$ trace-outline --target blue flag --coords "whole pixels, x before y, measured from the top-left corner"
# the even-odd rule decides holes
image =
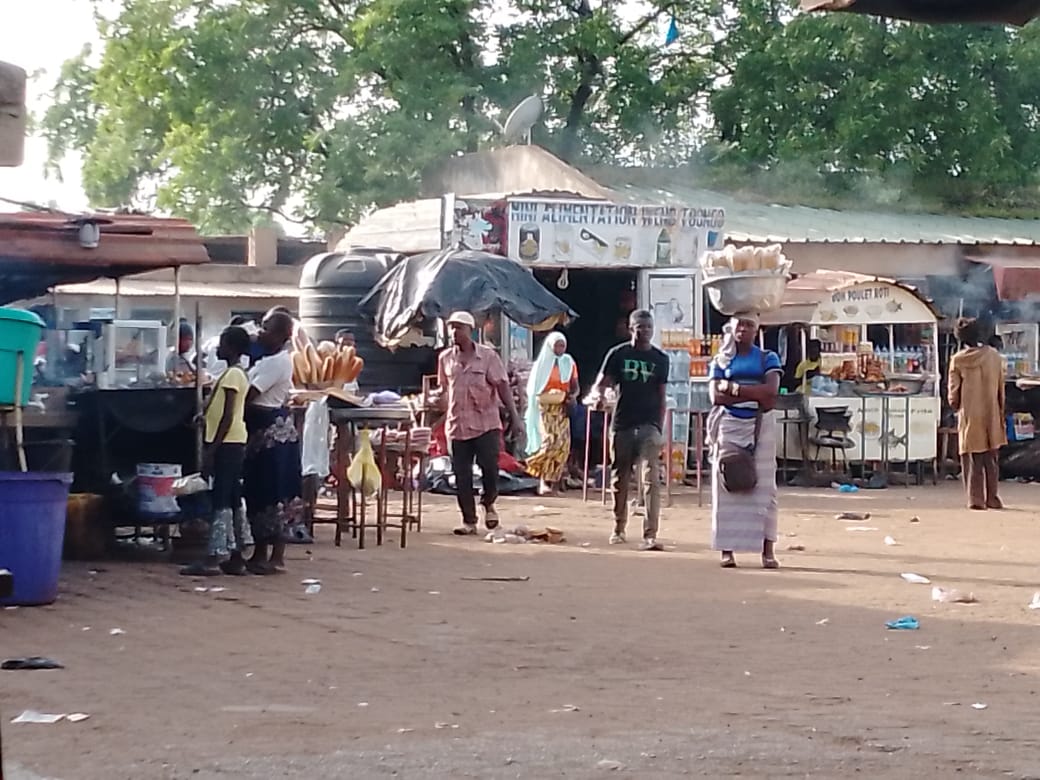
[[[669,45],[675,42],[679,37],[679,30],[675,16],[673,15],[670,21],[665,40],[665,46]]]

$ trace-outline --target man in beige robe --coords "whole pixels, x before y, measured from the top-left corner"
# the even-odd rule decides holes
[[[1004,358],[993,348],[981,343],[981,332],[975,319],[963,319],[957,322],[955,333],[963,348],[952,356],[949,366],[948,385],[948,397],[950,405],[958,414],[959,449],[962,466],[962,474],[968,497],[969,508],[976,510],[1003,508],[998,493],[999,466],[998,461],[999,448],[1006,444],[1004,369]]]

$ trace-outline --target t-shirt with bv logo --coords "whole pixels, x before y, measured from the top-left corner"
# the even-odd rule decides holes
[[[653,346],[647,350],[637,349],[630,343],[623,343],[608,351],[603,364],[602,374],[615,382],[619,394],[612,425],[613,430],[624,430],[650,424],[660,427],[663,414],[661,387],[667,382],[669,371],[669,358],[664,352]]]

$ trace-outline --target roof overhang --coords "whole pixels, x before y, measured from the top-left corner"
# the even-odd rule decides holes
[[[1040,0],[801,0],[801,8],[807,11],[839,11],[878,16],[914,22],[933,23],[948,23],[1011,24],[1021,27],[1040,14]]]
[[[209,255],[193,226],[185,220],[156,218],[136,215],[99,215],[80,217],[51,213],[0,213],[0,303],[35,298],[57,284],[85,282],[100,278],[115,278],[157,269],[209,263]],[[93,222],[99,230],[97,245],[91,249],[80,244],[80,229],[83,222]]]
[[[1002,255],[991,255],[989,256],[968,256],[967,260],[990,266],[992,271],[998,299],[1002,301],[1020,301],[1040,296],[1040,259]]]

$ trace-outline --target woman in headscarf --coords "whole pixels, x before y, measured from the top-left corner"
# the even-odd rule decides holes
[[[713,407],[707,421],[712,458],[712,548],[721,551],[723,568],[736,568],[735,552],[761,552],[763,569],[779,568],[773,549],[777,537],[776,426],[772,412],[777,398],[782,370],[778,355],[755,345],[759,324],[757,313],[743,313],[733,317],[725,327],[723,345],[711,366],[710,389]]]
[[[565,475],[566,464],[570,453],[570,422],[567,411],[578,395],[578,374],[575,362],[566,351],[567,342],[563,334],[554,331],[546,337],[528,378],[527,389],[527,407],[525,416],[528,459],[526,463],[526,471],[541,480],[540,494],[551,494]]]

